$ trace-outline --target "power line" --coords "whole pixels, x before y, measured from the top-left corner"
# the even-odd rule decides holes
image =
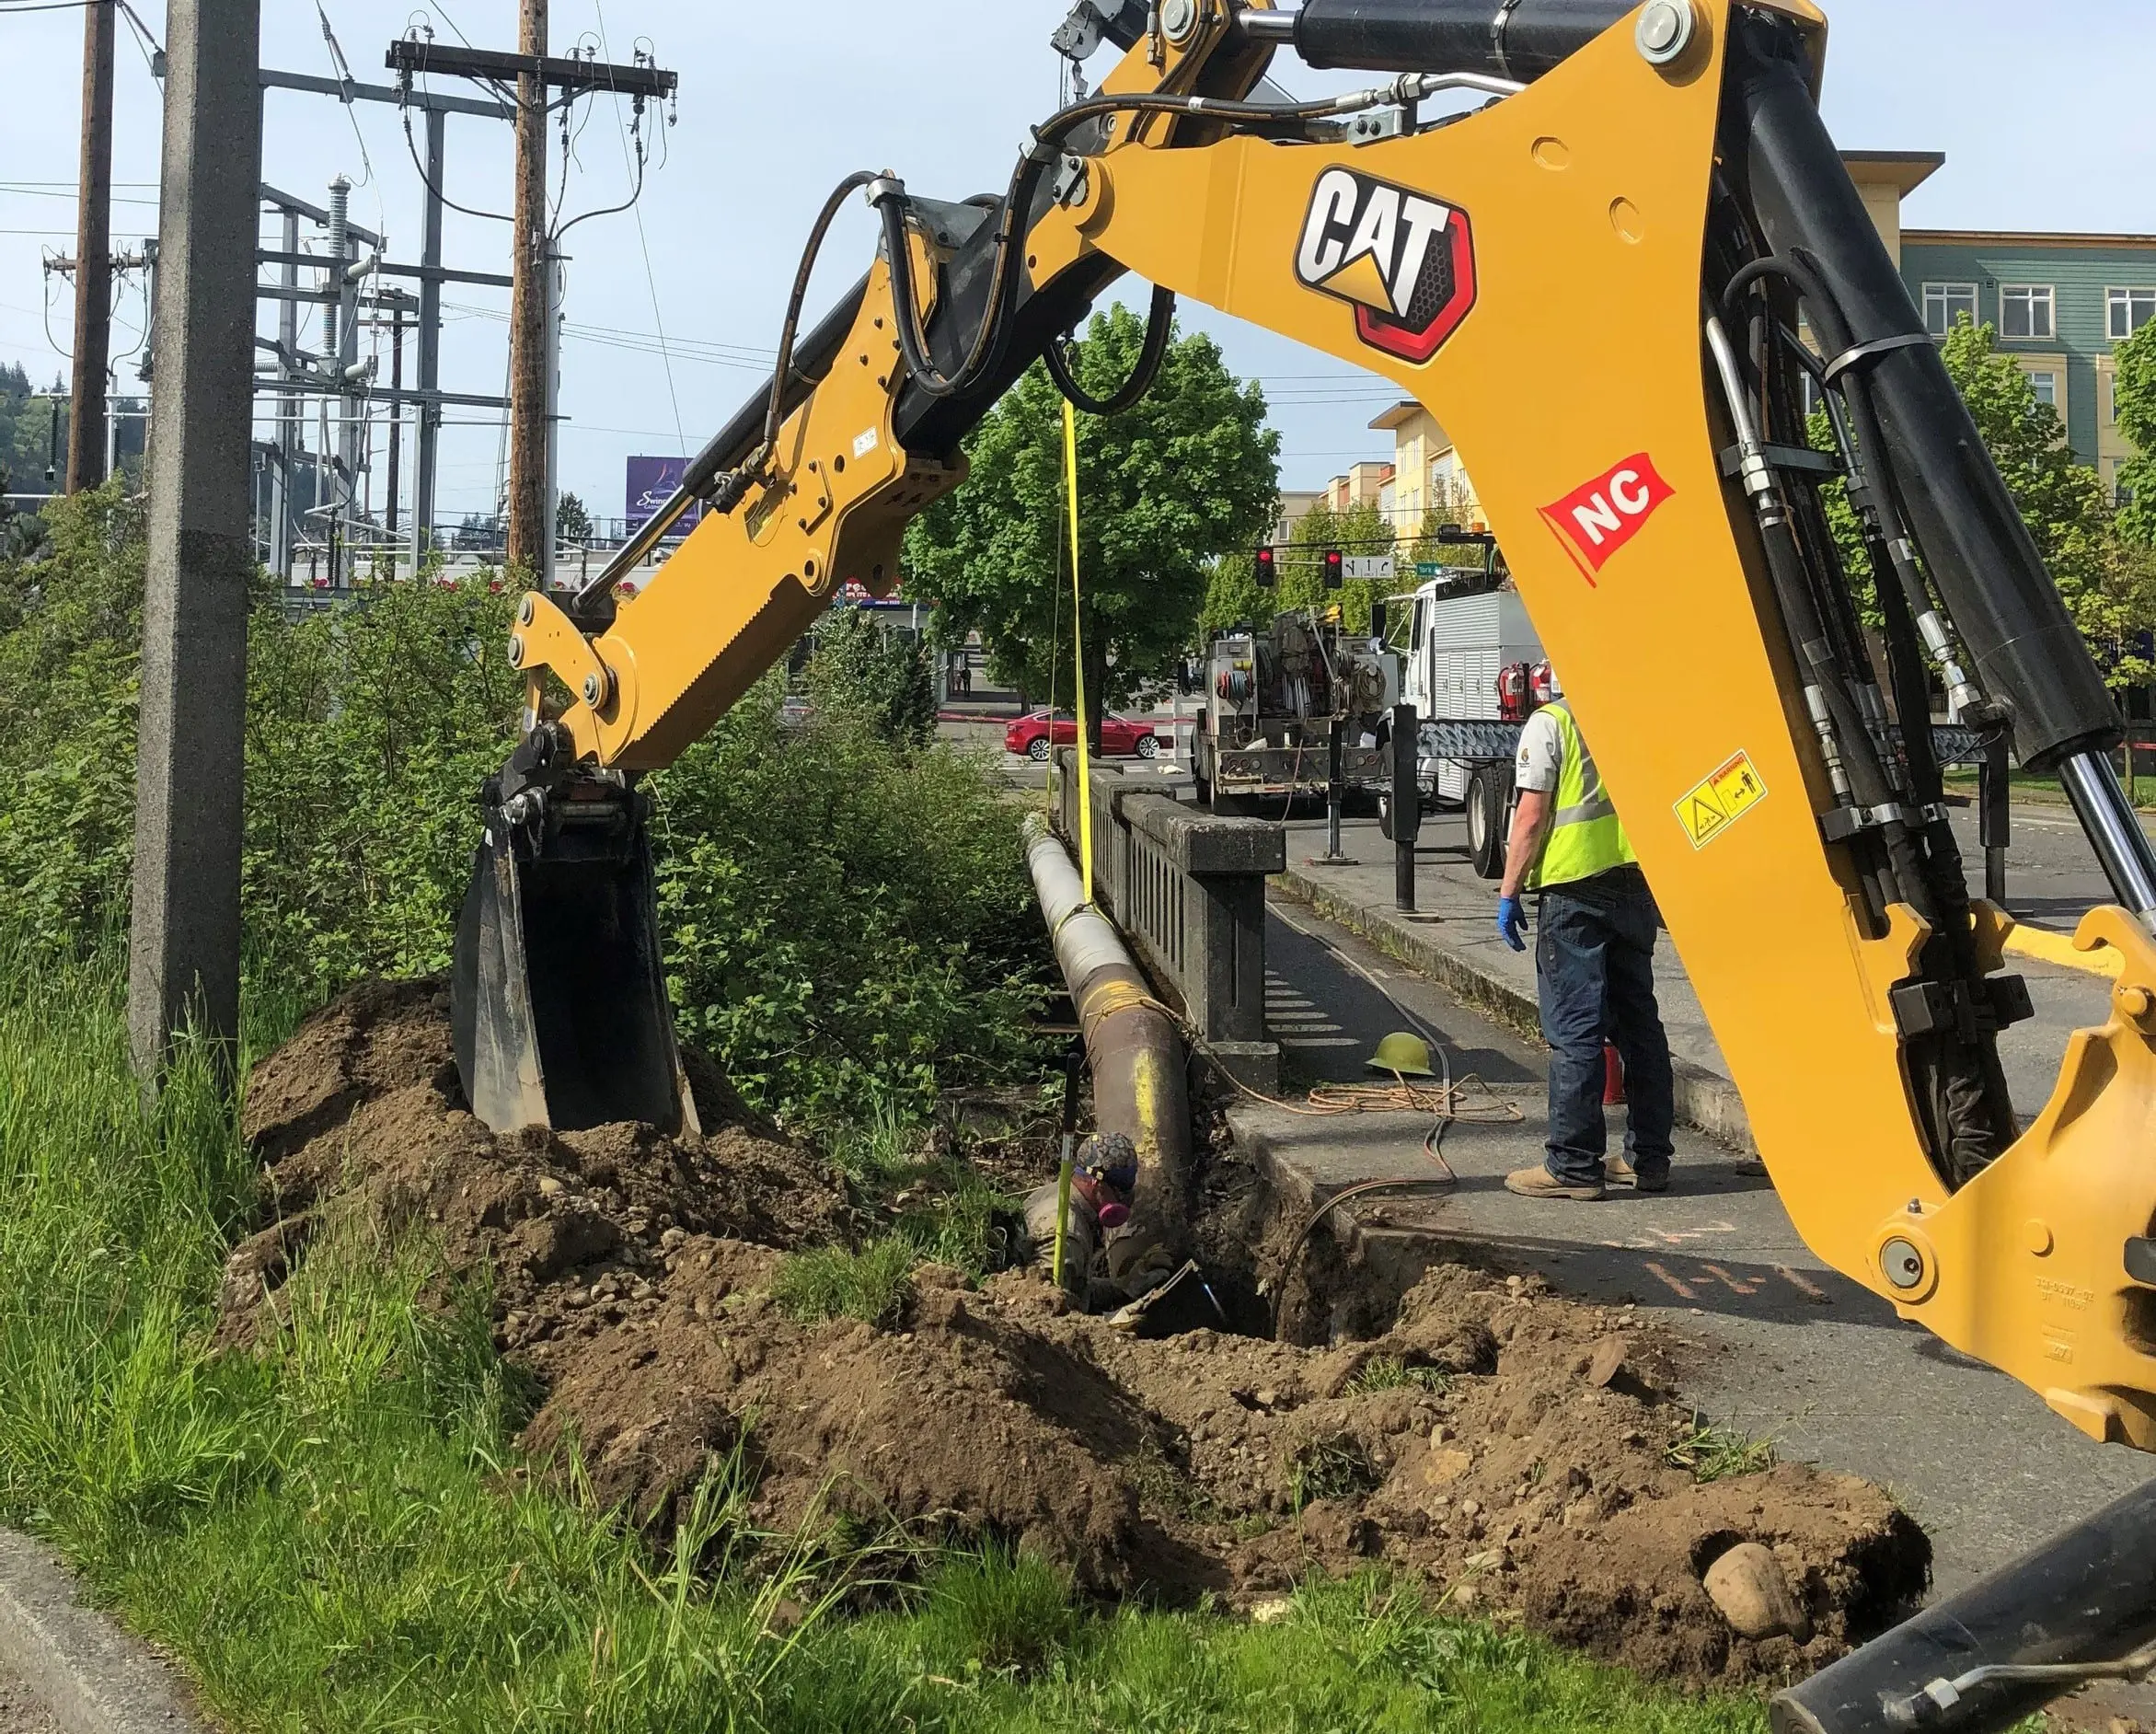
[[[661,305],[640,210],[640,200],[643,185],[642,151],[640,134],[637,144],[637,187],[630,202],[640,243],[674,422],[677,449],[686,457],[687,449],[675,382],[673,375],[671,355],[667,353]],[[602,52],[611,64],[611,52],[607,44],[602,4],[594,0]],[[622,131],[622,144],[626,159],[630,150],[627,130]],[[617,96],[616,110],[617,128],[620,121]]]

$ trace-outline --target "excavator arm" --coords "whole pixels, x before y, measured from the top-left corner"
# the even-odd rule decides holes
[[[1126,52],[1101,89],[1047,121],[1002,200],[933,206],[888,176],[864,178],[886,234],[870,273],[693,468],[685,493],[717,505],[634,600],[527,598],[513,655],[531,678],[531,735],[494,786],[459,958],[459,1050],[476,1109],[493,1125],[687,1113],[666,1023],[632,774],[668,765],[787,651],[848,581],[887,592],[909,516],[963,480],[960,443],[1001,393],[1124,272],[1389,378],[1453,435],[1618,803],[1793,1220],[1820,1257],[1956,1347],[2010,1372],[2092,1437],[2156,1451],[2156,860],[2110,769],[2117,714],[1818,117],[1826,24],[1807,0],[1310,0],[1295,14],[1235,0],[1083,0],[1065,37],[1107,36]],[[1935,678],[1968,721],[2063,779],[2119,897],[2084,920],[2078,942],[2123,959],[2107,1023],[2074,1035],[2049,1106],[2020,1126],[1996,1058],[1998,1031],[2029,1012],[2026,990],[2000,969],[2011,918],[1967,894],[1927,725]],[[1262,75],[1278,52],[1390,79],[1331,105],[1266,100]],[[1861,586],[1842,569],[1818,491],[1844,482],[1872,559]],[[1425,121],[1422,104],[1461,88],[1489,97],[1470,114]],[[1839,456],[1808,450],[1806,402],[1828,407]],[[1884,665],[1857,619],[1859,591],[1885,620]]]

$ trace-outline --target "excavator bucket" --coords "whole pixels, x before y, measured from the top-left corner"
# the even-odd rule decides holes
[[[498,1133],[536,1126],[566,1132],[621,1122],[643,1123],[669,1133],[698,1129],[673,1027],[656,920],[654,878],[641,798],[625,788],[571,788],[550,802],[535,793],[501,804],[490,798],[488,834],[478,850],[456,937],[452,989],[454,1046],[465,1092],[475,1116]]]

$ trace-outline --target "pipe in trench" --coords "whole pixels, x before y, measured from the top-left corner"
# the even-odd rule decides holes
[[[1184,1048],[1176,1021],[1160,1008],[1114,925],[1086,902],[1081,875],[1042,815],[1029,815],[1022,828],[1026,860],[1092,1065],[1095,1127],[1099,1133],[1128,1136],[1139,1154],[1139,1179],[1129,1225],[1113,1235],[1107,1247],[1111,1277],[1120,1283],[1154,1270],[1166,1275],[1187,1257],[1190,1245],[1191,1117]]]

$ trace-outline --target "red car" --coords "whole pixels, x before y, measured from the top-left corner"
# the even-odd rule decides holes
[[[1076,746],[1078,738],[1076,720],[1070,711],[1058,710],[1054,715],[1052,730],[1050,713],[1045,708],[1014,721],[1006,727],[1006,751],[1045,763],[1054,746]],[[1101,751],[1110,756],[1135,756],[1147,760],[1157,757],[1161,749],[1161,741],[1149,725],[1110,714],[1101,718]]]

